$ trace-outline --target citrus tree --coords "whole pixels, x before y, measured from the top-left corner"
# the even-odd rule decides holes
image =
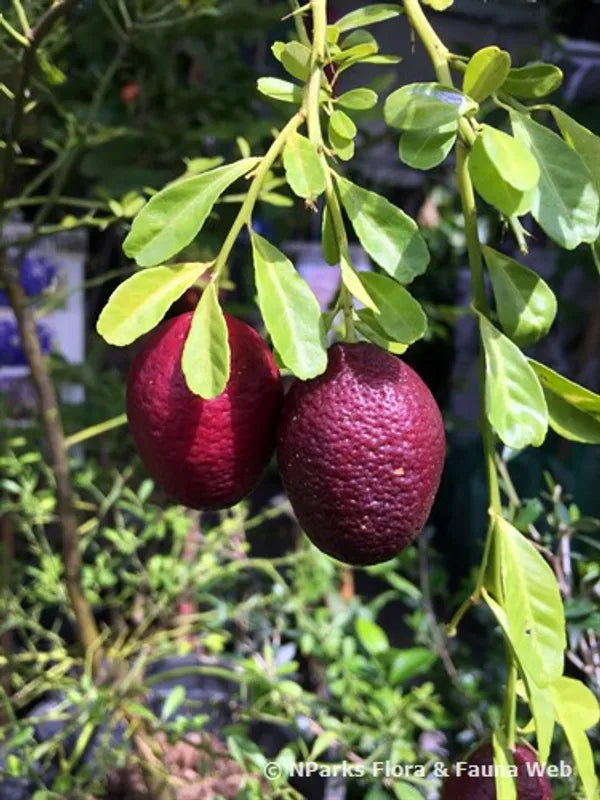
[[[471,275],[471,311],[480,331],[480,427],[489,496],[488,529],[476,584],[448,624],[449,635],[457,635],[462,618],[474,604],[484,604],[504,637],[506,653],[505,709],[485,754],[473,756],[473,764],[494,760],[497,798],[550,797],[546,776],[534,771],[532,791],[509,768],[532,760],[522,741],[533,733],[537,751],[533,762],[547,763],[555,726],[559,725],[572,751],[584,798],[597,797],[593,755],[586,731],[598,722],[598,701],[583,682],[564,675],[565,617],[558,583],[543,551],[514,524],[514,510],[503,507],[498,471],[500,447],[516,451],[542,445],[550,429],[572,441],[600,444],[600,397],[526,355],[522,349],[546,336],[557,313],[557,300],[547,283],[532,270],[481,240],[477,206],[492,207],[525,255],[533,226],[566,251],[587,246],[600,269],[600,139],[545,98],[561,86],[562,72],[553,64],[513,65],[510,53],[491,45],[466,58],[451,52],[435,32],[434,17],[452,4],[450,0],[413,1],[363,6],[328,25],[326,0],[313,0],[304,6],[291,3],[296,37],[273,44],[272,53],[290,78],[260,77],[257,91],[293,109],[263,155],[253,154],[245,140],[239,139],[241,159],[177,179],[152,195],[134,218],[122,247],[138,269],[114,291],[98,320],[98,331],[111,345],[126,346],[155,328],[173,303],[200,280],[204,288],[195,311],[158,329],[147,341],[130,392],[129,414],[137,444],[153,475],[177,498],[178,484],[189,480],[189,433],[202,417],[206,426],[195,447],[209,451],[225,414],[246,401],[244,370],[260,377],[258,362],[242,360],[250,333],[238,347],[234,321],[223,313],[219,298],[233,248],[244,230],[249,236],[259,308],[274,351],[260,363],[272,377],[278,365],[297,378],[280,418],[279,464],[294,507],[307,533],[325,551],[350,564],[373,564],[395,555],[416,537],[428,513],[440,478],[443,432],[429,441],[438,409],[407,415],[401,434],[420,455],[413,464],[405,449],[394,450],[386,471],[361,494],[360,475],[355,492],[338,494],[339,505],[323,509],[330,496],[322,489],[320,451],[327,435],[352,438],[354,430],[366,431],[383,453],[385,440],[373,434],[416,398],[421,412],[431,400],[416,375],[413,389],[397,357],[427,333],[427,315],[407,287],[428,269],[430,254],[417,222],[386,198],[347,179],[344,166],[354,158],[357,127],[353,112],[379,108],[388,127],[399,132],[399,159],[413,169],[429,170],[454,157]],[[97,654],[98,630],[80,585],[80,565],[64,442],[56,401],[16,278],[5,263],[0,274],[20,324],[22,338],[43,405],[61,505],[66,580],[83,647]],[[339,293],[326,313],[287,256],[255,229],[256,206],[288,192],[299,199],[305,214],[320,214],[323,258],[340,269]],[[381,53],[371,26],[403,15],[429,57],[437,79],[398,86],[383,101],[370,86],[338,92],[344,74],[357,65],[397,63],[398,55]],[[28,63],[56,20],[76,4],[67,0],[54,4],[23,42],[23,80],[14,94],[15,111],[4,146],[4,187],[17,164],[16,141],[27,96]],[[199,235],[220,197],[237,185],[240,208],[213,261],[180,263],[178,257]],[[273,448],[281,403],[276,385],[267,400],[250,390],[250,413],[241,426],[255,433],[268,405],[268,430],[249,449],[265,449],[243,489],[249,490]],[[208,461],[202,461],[200,507],[228,505],[239,499],[238,484],[221,497]],[[373,273],[356,271],[348,244],[351,231],[378,268]],[[479,787],[461,774],[448,781],[448,797],[476,797]],[[313,398],[323,398],[325,415],[339,418],[340,426],[323,430]],[[162,475],[170,447],[176,461],[183,455],[181,474]],[[419,511],[405,531],[402,526],[416,491]],[[373,507],[373,497],[394,522],[387,531]],[[383,533],[384,543],[374,551],[358,545]],[[530,718],[517,721],[517,698],[527,705]],[[177,437],[170,413],[175,381]],[[380,414],[381,395],[391,404]],[[239,440],[234,436],[227,446],[234,452]],[[431,460],[427,476],[418,470]],[[356,414],[358,394],[363,415]]]

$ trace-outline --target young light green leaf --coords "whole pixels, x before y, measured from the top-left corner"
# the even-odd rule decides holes
[[[325,339],[321,321],[321,313],[318,301],[308,285],[295,269],[290,260],[267,240],[253,232],[252,245],[258,301],[265,324],[275,347],[286,366],[301,380],[307,380],[321,374],[327,366],[327,356]]]
[[[363,285],[360,279],[359,274],[344,253],[340,253],[340,266],[342,281],[344,285],[353,297],[354,297],[365,306],[375,312],[378,310],[376,304]]]
[[[494,773],[496,794],[496,800],[517,800],[515,780],[509,775],[509,766],[513,762],[501,741],[496,731],[494,731],[492,739],[493,757],[494,763],[497,768]]]
[[[153,196],[134,219],[131,229],[123,244],[125,255],[135,259],[138,265],[145,267],[159,264],[174,256],[192,241],[199,232],[218,198],[230,185],[247,173],[260,161],[257,157],[241,160],[195,176],[174,182]]]
[[[529,445],[540,446],[545,439],[547,431],[547,407],[541,387],[535,373],[518,347],[502,334],[482,315],[478,314],[481,334],[485,352],[486,368],[486,410],[488,418],[503,442],[512,449],[519,450]]]
[[[600,138],[584,126],[577,122],[556,106],[552,106],[551,110],[563,138],[571,148],[578,153],[591,175],[597,190],[600,194]]]
[[[285,45],[280,54],[280,59],[283,66],[291,76],[303,82],[307,80],[309,73],[310,59],[311,57],[310,48],[298,41],[291,41]]]
[[[473,145],[469,158],[469,171],[476,189],[483,198],[507,216],[511,216],[518,211],[522,212],[523,195],[534,189],[540,180],[540,170],[536,160],[525,146],[509,135],[488,125],[483,125]]]
[[[547,334],[555,318],[557,311],[557,303],[555,295],[543,279],[534,272],[511,258],[485,245],[483,252],[492,283],[499,318],[504,332],[520,347],[537,341]]]
[[[332,266],[339,263],[340,257],[338,242],[329,208],[326,204],[322,216],[322,251],[326,262]]]
[[[412,83],[404,86],[390,94],[384,103],[384,114],[387,125],[404,130],[420,130],[436,128],[455,122],[461,117],[476,112],[479,105],[473,100],[455,89],[436,83]]]
[[[375,262],[394,278],[403,283],[408,283],[426,270],[430,256],[425,242],[415,222],[401,210],[380,195],[362,188],[334,173],[337,181],[342,203],[362,246]]]
[[[290,103],[298,103],[302,102],[303,91],[301,87],[288,81],[273,77],[263,77],[258,79],[257,84],[257,88],[260,93],[272,99]]]
[[[562,437],[574,441],[596,444],[600,444],[600,396],[557,373],[548,367],[536,361],[528,359],[538,377],[543,389],[547,401],[550,426]]]
[[[435,10],[440,12],[445,10],[452,6],[455,0],[423,0],[423,3],[428,6],[429,6]]]
[[[356,88],[348,91],[339,96],[335,102],[345,108],[353,110],[368,110],[374,107],[378,101],[378,96],[376,92],[367,88]]]
[[[376,321],[389,337],[394,341],[409,344],[414,342],[423,337],[427,328],[427,319],[420,305],[403,286],[394,280],[384,275],[368,272],[362,272],[359,276],[364,287],[377,306],[378,311],[374,312]]]
[[[176,712],[185,700],[186,696],[186,690],[184,686],[180,685],[176,685],[171,689],[164,702],[161,712],[161,720],[166,721]]]
[[[341,32],[374,24],[396,17],[402,13],[402,9],[399,3],[380,3],[362,7],[345,15],[335,23],[336,28]]]
[[[559,88],[563,80],[563,72],[553,64],[538,63],[519,68],[511,68],[502,86],[503,91],[516,97],[527,99],[536,99],[546,96]]]
[[[495,46],[488,46],[477,51],[470,59],[463,79],[463,92],[479,103],[486,99],[500,88],[508,75],[511,65],[511,57],[509,53]]]
[[[315,146],[310,140],[295,132],[289,136],[283,151],[283,163],[287,180],[294,193],[300,197],[315,200],[325,189],[325,175],[323,167]]]
[[[358,318],[355,322],[355,326],[359,333],[368,341],[393,354],[399,355],[405,352],[408,348],[408,344],[392,341],[387,333],[380,325],[374,312],[368,308],[359,309],[357,313]]]
[[[337,26],[338,25],[327,25],[326,34],[327,43],[330,45],[334,45],[338,42],[341,32]]]
[[[333,127],[330,118],[328,125],[328,137],[330,146],[335,152],[338,158],[343,161],[348,161],[353,158],[355,151],[355,145],[353,140],[341,137]]]
[[[372,655],[379,655],[386,652],[389,648],[389,642],[385,631],[378,625],[374,622],[364,617],[358,617],[355,621],[355,628],[358,639],[365,649]]]
[[[363,53],[364,55],[368,55],[373,52],[378,52],[379,46],[377,39],[369,32],[365,30],[357,29],[359,30],[354,30],[340,42],[341,49],[347,51],[352,50],[362,45],[369,45],[369,52],[365,51]]]
[[[407,131],[401,135],[399,143],[399,155],[402,161],[414,169],[425,170],[431,169],[439,165],[446,159],[456,140],[457,130],[457,122],[435,129],[429,130]]]
[[[203,292],[195,311],[183,351],[182,366],[188,388],[194,393],[205,399],[211,399],[220,395],[226,387],[230,373],[230,352],[227,327],[223,312],[219,304],[216,285],[211,281]]]
[[[599,236],[598,216],[600,200],[590,174],[582,160],[557,134],[524,115],[513,112],[511,115],[513,130],[518,141],[529,149],[539,164],[541,176],[533,197],[532,215],[548,236],[565,249],[573,249],[583,242],[591,243]]]
[[[360,43],[346,49],[343,49],[331,56],[331,61],[341,65],[340,70],[344,67],[350,66],[358,62],[362,62],[368,57],[375,55],[378,51],[378,44],[372,36],[373,41]]]
[[[563,677],[551,687],[552,697],[557,720],[563,728],[571,749],[581,782],[582,782],[587,800],[597,800],[598,783],[595,771],[594,757],[589,740],[585,733],[586,728],[595,726],[598,722],[598,702],[593,694],[580,682],[569,678]]]
[[[108,343],[118,346],[128,345],[155,327],[169,308],[212,264],[208,263],[187,263],[174,265],[156,267],[137,272],[117,287],[108,300],[97,321],[97,331]]]
[[[332,129],[336,132],[338,136],[344,139],[353,139],[357,133],[357,129],[355,124],[351,118],[344,112],[340,110],[334,110],[330,117],[329,123]]]
[[[564,664],[564,653],[566,645],[565,620],[560,591],[553,571],[532,543],[506,520],[498,516],[494,522],[494,536],[499,538],[504,600],[503,606],[506,613],[512,646],[519,661],[528,678],[541,688],[548,686],[562,675]]]
[[[540,688],[530,676],[526,673],[525,680],[527,695],[535,726],[538,754],[541,763],[545,764],[549,758],[555,722],[555,718],[550,687]]]

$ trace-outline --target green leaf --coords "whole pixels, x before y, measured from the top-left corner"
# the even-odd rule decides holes
[[[401,135],[399,145],[399,155],[402,161],[414,169],[427,170],[436,167],[444,161],[455,143],[457,132],[457,122],[431,130],[407,131]]]
[[[303,96],[303,91],[301,87],[288,81],[273,77],[263,77],[258,79],[257,84],[257,88],[260,93],[272,99],[290,103],[298,103],[302,102]]]
[[[416,787],[405,781],[393,781],[393,790],[397,800],[423,800],[423,795]],[[383,796],[380,800],[386,800]],[[454,0],[450,0],[451,4]]]
[[[372,655],[378,655],[386,652],[389,648],[389,643],[388,638],[384,630],[374,622],[364,617],[358,617],[355,621],[355,628],[358,639],[365,649]]]
[[[280,54],[280,59],[282,64],[288,73],[293,77],[303,82],[308,80],[311,54],[310,48],[298,41],[293,41],[286,44],[283,48]]]
[[[376,92],[367,88],[357,88],[344,93],[337,98],[335,102],[345,108],[353,110],[368,110],[376,106],[378,100],[378,96]]]
[[[394,687],[418,675],[428,671],[438,658],[437,654],[432,650],[422,647],[416,647],[408,649],[397,651],[392,660],[388,677],[390,684]]]
[[[577,122],[556,106],[551,106],[551,110],[563,138],[570,147],[578,153],[591,175],[597,190],[600,194],[600,138],[588,129]]]
[[[353,158],[355,151],[355,146],[354,141],[340,136],[332,126],[330,118],[328,125],[328,136],[330,145],[338,157],[343,161],[348,161]]]
[[[301,380],[313,378],[322,373],[327,367],[327,354],[319,304],[311,289],[284,254],[265,239],[253,232],[252,243],[256,284],[260,309],[274,346],[287,367]]]
[[[424,4],[432,8],[436,11],[440,12],[445,10],[452,6],[455,0],[423,0]]]
[[[559,88],[563,80],[563,72],[553,64],[538,63],[519,68],[511,68],[502,86],[503,90],[511,95],[525,99],[537,99],[545,96]]]
[[[534,189],[540,178],[540,171],[536,161],[527,148],[509,135],[488,125],[483,125],[472,147],[468,162],[470,175],[477,191],[485,200],[507,216],[527,210],[523,208],[524,195]]]
[[[363,51],[366,56],[373,52],[378,52],[379,49],[379,45],[376,38],[368,31],[359,29],[353,31],[340,42],[341,50],[350,51],[362,45],[369,45],[369,52]],[[343,58],[347,56],[347,54],[343,54]]]
[[[513,112],[511,116],[515,137],[533,153],[540,167],[541,177],[533,198],[532,215],[548,236],[565,249],[573,249],[583,242],[593,242],[598,236],[598,214],[600,202],[590,174],[581,158],[554,132],[523,115]]]
[[[128,345],[155,327],[170,307],[212,264],[208,263],[187,263],[167,266],[161,266],[137,272],[117,287],[104,307],[98,319],[96,328],[99,334],[110,344],[121,346]]]
[[[370,308],[364,308],[357,311],[358,318],[355,322],[356,329],[366,340],[393,354],[399,355],[405,352],[408,348],[408,344],[392,341],[386,331],[382,328],[377,320],[376,314]]]
[[[499,318],[504,332],[517,344],[521,346],[535,342],[547,334],[555,318],[557,311],[557,301],[552,291],[543,279],[531,270],[505,255],[489,247],[483,247],[483,253],[491,279]]]
[[[493,757],[494,763],[498,768],[495,773],[495,792],[497,800],[517,800],[516,787],[515,780],[509,774],[509,767],[512,761],[507,751],[500,740],[495,730],[492,737]]]
[[[385,120],[389,126],[405,130],[419,130],[437,128],[457,121],[460,117],[477,112],[478,104],[473,100],[457,90],[437,83],[412,83],[404,86],[390,94],[385,102],[384,109]]]
[[[171,689],[164,702],[161,712],[161,720],[166,721],[175,713],[185,700],[186,696],[186,690],[184,686],[180,685],[176,685]]]
[[[226,387],[230,373],[230,352],[226,322],[218,300],[216,285],[211,281],[203,292],[195,311],[183,351],[182,366],[188,388],[194,393],[205,399],[211,399],[220,395]]]
[[[488,46],[477,51],[469,60],[463,80],[463,92],[479,103],[486,99],[500,88],[508,75],[511,64],[511,57],[509,53],[495,46]]]
[[[542,689],[557,680],[563,673],[566,640],[564,611],[556,577],[547,562],[530,541],[506,520],[498,515],[495,519],[494,536],[498,536],[504,599],[503,606],[506,613],[510,634],[510,641],[521,666],[531,681]]]
[[[543,392],[535,373],[518,347],[502,334],[482,315],[478,314],[481,334],[485,352],[486,370],[486,410],[488,418],[503,442],[512,449],[519,450],[529,445],[539,446],[543,443],[547,432],[547,410]]]
[[[381,22],[396,17],[402,13],[402,9],[400,5],[395,3],[381,3],[362,7],[345,15],[340,19],[335,22],[336,28],[341,32]]]
[[[176,181],[154,195],[135,217],[130,231],[123,244],[123,249],[126,255],[135,259],[138,265],[145,267],[160,264],[177,254],[194,239],[201,229],[219,196],[233,183],[251,170],[259,161],[258,157],[241,160],[195,176]]]
[[[377,307],[375,314],[376,321],[393,341],[404,343],[412,343],[421,338],[425,334],[427,327],[427,319],[419,303],[410,294],[406,289],[394,280],[384,275],[368,272],[361,272],[360,280]]]
[[[585,733],[586,728],[597,725],[598,719],[598,702],[593,694],[580,682],[569,678],[563,677],[551,687],[552,697],[557,720],[564,729],[585,793],[587,800],[596,800],[598,787],[593,754],[588,738]]]
[[[525,676],[526,689],[535,727],[539,760],[543,765],[549,758],[555,722],[555,716],[549,687],[540,688],[528,673]]]
[[[326,262],[330,265],[338,265],[340,258],[340,253],[336,235],[329,207],[325,204],[322,217],[322,251]]]
[[[558,434],[569,440],[600,445],[600,396],[559,374],[548,367],[529,358],[529,362],[537,375],[543,389],[548,406],[549,424]]]
[[[340,255],[340,266],[342,281],[344,285],[350,293],[365,306],[375,312],[377,311],[377,307],[374,301],[364,287],[360,279],[359,274],[346,256],[342,252]]]
[[[377,264],[397,280],[403,283],[410,283],[416,276],[425,272],[430,258],[426,244],[415,222],[406,214],[383,197],[360,187],[334,173],[338,186],[342,203],[362,246]]]
[[[287,140],[283,153],[283,163],[287,180],[294,193],[300,197],[313,200],[325,191],[325,175],[323,167],[315,146],[309,139],[297,133],[293,133]]]
[[[344,112],[340,110],[334,110],[330,117],[329,124],[339,137],[345,139],[353,139],[357,133],[357,129],[355,124],[351,118]]]

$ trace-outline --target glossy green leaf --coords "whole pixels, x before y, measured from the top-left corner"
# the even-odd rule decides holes
[[[366,6],[350,12],[335,22],[335,26],[341,33],[352,29],[359,28],[387,20],[396,17],[402,13],[402,8],[400,4],[396,3],[380,3]]]
[[[532,215],[545,232],[558,244],[566,249],[573,249],[583,242],[591,243],[599,236],[598,217],[600,200],[589,172],[582,160],[557,134],[524,115],[513,112],[511,116],[513,129],[517,140],[529,149],[539,164],[541,177],[533,198]]]
[[[504,332],[520,347],[537,341],[547,334],[555,318],[557,311],[557,300],[551,289],[539,275],[511,258],[489,247],[483,247],[483,253],[492,283],[498,315]]]
[[[546,96],[559,88],[563,80],[563,72],[553,64],[538,63],[519,68],[511,68],[502,86],[503,91],[516,97],[533,100]]]
[[[137,272],[117,287],[108,300],[97,321],[97,331],[110,345],[123,346],[130,344],[138,338],[152,329],[160,322],[171,305],[210,267],[212,263],[187,263],[167,266],[161,266]]]
[[[378,655],[386,652],[389,648],[389,642],[385,631],[378,625],[374,622],[364,617],[358,617],[355,621],[355,628],[358,639],[365,649],[372,655]]]
[[[596,776],[593,752],[585,730],[589,727],[595,726],[598,721],[598,702],[594,695],[580,682],[569,678],[563,677],[551,687],[553,702],[557,720],[563,728],[571,749],[577,770],[585,792],[586,800],[596,800],[598,789],[598,781]]]
[[[508,75],[511,65],[511,57],[509,53],[495,46],[489,46],[481,49],[474,54],[469,61],[463,80],[463,91],[479,103],[486,99],[500,88]]]
[[[331,118],[328,124],[328,137],[330,146],[335,152],[338,158],[343,161],[348,161],[353,158],[355,151],[355,144],[353,140],[340,137],[331,124]]]
[[[524,194],[534,189],[540,178],[540,170],[535,159],[526,147],[511,136],[491,126],[483,125],[472,147],[468,164],[470,174],[477,192],[489,203],[508,217],[522,210]]]
[[[334,110],[330,117],[329,123],[331,127],[336,133],[340,137],[344,139],[353,139],[357,133],[357,129],[355,124],[351,118],[344,112],[340,110]]]
[[[339,264],[340,256],[339,248],[335,231],[328,206],[326,205],[323,211],[322,220],[322,251],[326,262],[331,265]]]
[[[359,274],[343,252],[340,256],[340,267],[342,280],[344,285],[353,296],[365,306],[375,312],[378,310],[375,302],[370,296],[360,279]]]
[[[497,769],[494,774],[496,794],[496,800],[517,800],[516,787],[515,780],[509,775],[509,767],[512,762],[512,759],[502,743],[497,733],[494,731],[492,739],[493,759]]]
[[[364,308],[357,311],[358,318],[355,322],[355,326],[358,331],[366,340],[391,353],[397,355],[404,353],[408,348],[409,344],[393,341],[377,320],[376,314],[370,308]]]
[[[375,314],[376,321],[393,341],[410,344],[423,337],[427,328],[427,318],[420,305],[410,294],[407,290],[396,281],[384,275],[368,272],[361,272],[360,280],[377,307]]]
[[[600,444],[600,396],[559,374],[545,365],[531,359],[530,363],[538,377],[543,389],[548,406],[549,424],[558,434],[569,440],[595,444]]]
[[[374,107],[378,101],[378,96],[376,92],[367,88],[357,88],[344,93],[337,98],[336,103],[346,108],[353,110],[368,110]]]
[[[263,237],[252,232],[252,246],[259,307],[274,346],[287,367],[301,380],[313,378],[322,373],[327,365],[327,354],[319,304],[313,292],[285,255]]]
[[[401,135],[399,145],[399,155],[402,161],[414,169],[425,170],[431,169],[439,165],[446,159],[456,140],[457,130],[457,123],[452,123],[434,130],[407,131]]]
[[[263,77],[258,79],[257,84],[257,88],[260,93],[272,99],[290,103],[301,103],[303,98],[303,91],[301,87],[288,81],[273,77]]]
[[[219,304],[216,285],[211,281],[203,292],[195,311],[183,351],[182,366],[188,388],[194,393],[206,399],[211,399],[220,395],[226,387],[230,373],[230,352],[227,327],[223,312]]]
[[[230,185],[250,171],[259,161],[258,157],[241,160],[195,176],[183,179],[169,185],[152,197],[135,218],[130,231],[123,244],[123,249],[126,255],[136,260],[137,264],[144,267],[156,265],[173,257],[191,242],[199,232],[218,198]]]
[[[566,646],[565,619],[560,592],[555,575],[545,559],[528,539],[502,517],[495,517],[494,537],[498,537],[504,598],[503,607],[507,617],[511,644],[520,663],[529,678],[538,686],[543,688],[554,682],[562,675],[564,664],[564,653]]]
[[[551,109],[562,136],[568,145],[578,153],[591,175],[597,190],[600,194],[600,138],[554,105]]]
[[[283,163],[287,180],[294,193],[300,197],[314,200],[325,191],[325,175],[322,163],[315,146],[309,139],[297,133],[293,133],[289,136],[283,151]]]
[[[538,755],[541,763],[545,764],[549,758],[555,723],[555,718],[550,687],[540,688],[530,676],[526,674],[526,681],[527,695],[535,726]]]
[[[485,352],[486,368],[486,412],[489,420],[503,442],[512,449],[519,450],[529,445],[540,446],[545,439],[547,431],[547,407],[541,387],[535,373],[518,347],[507,337],[502,334],[482,315],[478,314],[481,334]]]
[[[340,48],[347,51],[351,50],[362,45],[368,45],[370,49],[369,52],[364,51],[364,55],[368,55],[372,52],[378,52],[379,46],[377,39],[368,31],[360,29],[354,30],[343,39],[340,43]]]
[[[391,662],[389,673],[389,680],[392,686],[396,686],[418,675],[428,671],[433,665],[438,657],[436,652],[424,647],[415,647],[404,650],[396,651]]]
[[[334,173],[336,178],[342,203],[362,246],[377,264],[397,280],[403,283],[410,283],[416,276],[425,272],[430,258],[426,244],[415,222],[406,214],[383,197],[375,193],[362,188]]]
[[[457,121],[461,117],[476,112],[479,106],[476,102],[459,91],[437,83],[412,83],[404,86],[390,94],[385,102],[384,109],[385,120],[389,126],[405,130],[419,130],[437,128]]]
[[[304,82],[308,79],[309,73],[311,53],[310,48],[298,41],[291,41],[286,44],[280,54],[280,59],[283,66],[292,77]]]
[[[346,66],[350,66],[356,63],[364,61],[368,57],[375,55],[378,51],[378,44],[372,36],[372,42],[364,42],[341,50],[331,57],[331,61],[341,65],[340,69]]]

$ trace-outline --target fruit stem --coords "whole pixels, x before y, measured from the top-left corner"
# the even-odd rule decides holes
[[[252,212],[267,174],[280,154],[287,140],[291,134],[296,132],[304,121],[306,116],[303,107],[292,117],[276,137],[267,152],[262,158],[243,203],[235,219],[216,259],[211,280],[218,283],[228,258],[240,232],[245,225],[250,224]]]

